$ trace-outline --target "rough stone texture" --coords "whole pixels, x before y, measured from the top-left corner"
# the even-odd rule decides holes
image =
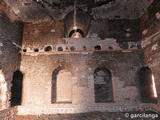
[[[156,85],[158,97],[158,103],[160,102],[160,86],[160,68],[160,39],[160,30],[159,32],[160,26],[160,22],[158,17],[156,17],[156,13],[160,10],[159,7],[160,1],[156,0],[155,1],[150,7],[149,6],[148,13],[146,19],[144,19],[145,17],[143,17],[142,23],[143,27],[142,28],[146,27],[147,31],[146,34],[143,35],[142,46],[144,49],[145,58],[146,66],[147,66],[151,69],[153,74],[155,78]],[[155,104],[156,105],[150,105],[154,108],[159,111],[160,111],[160,107],[159,104]]]
[[[0,14],[2,14],[4,12],[8,18],[10,18],[11,21],[14,21],[18,19],[18,18],[11,8],[2,0],[0,2]]]
[[[0,111],[0,120],[7,120],[11,119],[15,117],[17,113],[17,109],[15,108],[11,108],[7,109]]]
[[[10,120],[131,120],[129,119],[135,120],[143,118],[143,120],[159,120],[160,116],[160,114],[155,113],[157,112],[147,111],[148,112],[144,111],[135,111],[137,112],[121,113],[111,113],[113,112],[108,113],[104,112],[104,113],[99,112],[95,112],[79,114],[67,114],[69,115],[64,114],[60,115],[61,114],[55,115],[43,115],[35,116],[31,115],[25,116],[17,116],[14,118]],[[151,114],[151,116],[147,117],[136,117],[137,114],[141,114],[143,116]],[[127,116],[128,115],[130,116]]]
[[[59,21],[47,20],[46,21],[37,23],[28,23],[24,25],[24,32],[23,36],[24,36],[22,48],[27,50],[27,52],[34,52],[34,49],[37,48],[41,51],[43,52],[46,46],[51,46],[54,51],[57,51],[58,47],[62,47],[64,51],[68,51],[73,45],[75,48],[75,50],[94,50],[95,45],[100,45],[102,50],[110,50],[131,49],[136,49],[141,47],[140,42],[139,21],[137,20],[121,20],[109,21],[109,23],[108,24],[108,20],[93,22],[90,27],[87,37],[87,39],[76,39],[78,40],[72,39],[63,39],[64,35],[64,26],[63,21]],[[115,28],[117,29],[112,29]]]
[[[138,31],[138,24],[135,28],[135,24],[138,23],[138,20],[132,20],[127,22],[124,20],[111,21],[113,29],[117,24],[118,27],[116,33],[114,30],[106,34],[113,34],[113,36],[118,35],[122,39],[124,38],[125,43],[129,46],[124,51],[114,38],[106,38],[106,35],[104,40],[97,36],[93,36],[85,38],[79,39],[72,39],[64,38],[64,26],[62,21],[47,20],[47,21],[35,23],[29,23],[25,24],[24,28],[23,41],[22,47],[28,51],[26,52],[22,52],[21,69],[20,69],[24,75],[22,106],[18,106],[18,114],[38,114],[69,113],[75,113],[91,111],[117,111],[121,107],[121,111],[130,110],[143,108],[148,106],[151,104],[143,104],[140,99],[137,74],[138,70],[145,65],[143,52],[140,48],[138,51],[138,44],[140,47],[140,36]],[[94,72],[97,67],[105,67],[110,70],[112,74],[113,92],[113,103],[95,103],[94,88]],[[52,81],[52,75],[55,70],[61,66],[66,72],[71,72],[72,76],[72,93],[72,99],[70,103],[58,103],[58,101],[53,104],[53,100],[52,96],[54,96],[58,93],[54,93],[56,87],[52,87],[53,82]],[[124,33],[131,33],[131,38],[135,35],[134,39],[130,39],[124,37]],[[101,45],[102,50],[96,51],[93,49],[95,45]],[[48,52],[45,52],[44,49],[47,45],[52,47],[52,51]],[[70,83],[71,82],[64,82],[64,84],[59,84],[59,87],[62,89]],[[70,50],[73,45],[77,49],[74,51],[68,51],[67,48]],[[56,51],[60,45],[64,51]],[[40,52],[34,52],[34,48],[38,48]],[[94,34],[95,31],[92,29],[89,34]],[[112,44],[113,51],[108,49]],[[135,46],[135,50],[129,50],[133,47],[130,46]],[[85,50],[83,49],[84,45],[87,46]],[[97,23],[96,22],[97,26],[102,23]],[[107,24],[107,21],[103,22]],[[104,50],[110,50],[108,51],[102,51]],[[99,35],[100,32],[96,34]],[[120,25],[122,22],[122,26]],[[91,26],[91,28],[95,25]]]
[[[160,44],[160,40],[159,42],[160,37],[158,34],[155,38],[147,39],[148,42],[151,42],[144,48],[144,52],[146,57],[145,58],[146,62],[146,66],[147,64],[151,69],[155,78],[156,86],[158,95],[160,97],[160,92],[159,94],[160,88],[159,89],[160,84],[160,78],[159,80],[160,76],[159,74],[160,72],[159,68],[160,66],[160,61],[159,63],[160,59],[160,53],[159,55],[160,51],[160,46],[159,48]],[[159,109],[160,107],[159,105],[153,105],[156,109],[160,111]],[[159,97],[158,96],[158,99],[158,101],[160,101]]]
[[[152,0],[140,0],[142,1],[136,0],[87,0],[85,1],[77,0],[77,7],[81,9],[86,12],[90,13],[90,16],[95,19],[102,19],[106,18],[109,19],[136,19],[140,17],[151,3],[154,1]],[[47,16],[51,16],[52,18],[59,19],[63,19],[69,12],[73,10],[74,2],[74,0],[67,0],[69,1],[63,0],[41,0],[47,2],[39,2],[38,5],[35,1],[37,0],[17,0],[14,2],[11,0],[4,0],[4,2],[6,2],[19,17],[21,20],[26,21],[34,21],[40,19],[42,19]]]
[[[107,19],[103,20],[96,20],[91,22],[91,25],[89,30],[88,33],[87,37],[92,37],[96,36],[102,39],[104,39],[108,37],[108,38],[112,38],[117,39],[117,42],[133,42],[140,41],[141,37],[141,35],[139,29],[140,25],[140,21],[136,19],[130,20],[126,19],[114,20],[116,19],[112,20],[108,20]]]
[[[111,52],[105,53],[107,52],[94,52],[96,53],[74,54],[75,53],[55,55],[54,54],[46,55],[39,55],[35,56],[27,55],[22,55],[21,68],[21,72],[25,73],[24,78],[22,105],[26,107],[26,110],[20,108],[19,111],[20,114],[24,114],[22,112],[30,114],[42,113],[48,112],[48,113],[52,112],[48,109],[46,112],[47,107],[51,109],[62,109],[67,108],[74,109],[67,112],[72,112],[79,109],[76,109],[79,105],[82,110],[79,111],[87,111],[87,109],[83,110],[83,107],[88,105],[92,105],[96,108],[88,108],[88,111],[93,110],[97,110],[96,106],[97,106],[94,102],[94,81],[93,77],[95,69],[101,66],[108,68],[112,72],[113,90],[114,99],[115,103],[109,103],[112,107],[117,104],[122,105],[135,105],[141,103],[139,98],[138,89],[136,85],[136,73],[141,66],[143,66],[143,54],[140,52],[131,53]],[[64,108],[64,104],[51,104],[52,73],[55,69],[59,67],[59,66],[63,66],[65,70],[72,72],[72,104],[66,104]],[[111,110],[109,106],[105,109]],[[32,106],[32,110],[31,110],[29,106]],[[30,110],[30,113],[26,112]],[[64,85],[68,83],[64,83]],[[133,59],[126,59],[131,58]],[[31,111],[34,110],[35,112]]]
[[[145,13],[144,13],[142,17],[141,15],[141,25],[140,23],[141,27],[140,28],[142,32],[142,39],[146,39],[144,38],[149,37],[151,36],[157,32],[159,31],[159,26],[160,28],[159,24],[159,20],[160,20],[157,15],[158,15],[158,14],[160,10],[159,6],[160,2],[159,0],[154,0],[154,1],[149,7]]]
[[[152,1],[145,2],[138,1],[133,4],[133,0],[119,0],[106,2],[103,4],[97,3],[92,6],[94,11],[88,9],[88,3],[84,2],[79,2],[79,8],[83,8],[83,11],[87,12],[88,11],[92,19],[87,38],[79,39],[71,39],[65,38],[64,24],[64,20],[53,20],[52,17],[56,16],[61,17],[72,10],[73,10],[73,1],[67,2],[71,7],[65,8],[65,2],[56,3],[57,8],[53,11],[48,8],[43,8],[33,1],[19,1],[11,2],[11,0],[4,0],[20,18],[19,19],[23,21],[31,21],[34,23],[25,23],[23,31],[23,43],[21,44],[22,25],[17,22],[12,23],[2,14],[0,17],[0,64],[7,83],[7,100],[6,109],[9,105],[11,82],[14,70],[15,72],[18,68],[24,74],[23,85],[22,105],[17,108],[19,115],[32,114],[46,114],[69,113],[75,113],[95,111],[122,111],[145,110],[148,108],[159,110],[159,104],[146,104],[141,102],[138,85],[138,78],[137,73],[141,67],[148,65],[151,68],[156,80],[156,86],[159,86],[159,68],[160,64],[159,45],[159,19],[160,14],[158,11],[157,0],[154,1],[141,19],[142,23],[137,19],[140,14]],[[109,103],[95,103],[94,84],[94,71],[100,67],[105,67],[112,73],[113,93],[113,102]],[[143,51],[140,44],[141,40],[140,30],[143,34],[142,48],[145,50]],[[50,52],[44,51],[46,46],[52,47]],[[58,76],[62,71],[67,71],[64,77]],[[55,77],[53,75],[54,71],[62,67]],[[94,49],[95,45],[101,45],[102,49],[98,46],[99,51]],[[65,51],[56,51],[60,45]],[[19,53],[21,45],[23,49],[22,56]],[[101,15],[107,11],[111,11],[110,14]],[[68,82],[61,82],[67,78],[68,76]],[[160,95],[159,91],[160,87],[157,87],[158,95]],[[68,46],[71,51],[66,51]],[[55,100],[53,103],[53,96],[55,96]],[[74,49],[80,50],[75,52]],[[136,48],[133,50],[129,50],[132,48]],[[127,10],[131,7],[129,11]]]
[[[2,71],[4,75],[6,83],[7,83],[7,92],[6,96],[5,96],[7,100],[6,107],[7,108],[10,104],[9,100],[10,98],[10,91],[12,78],[13,76],[13,72],[17,70],[15,69],[19,69],[20,63],[20,56],[21,56],[19,52],[20,48],[17,48],[17,45],[21,45],[22,35],[22,26],[21,24],[17,22],[15,23],[11,23],[6,16],[3,15],[5,14],[0,14],[0,68]]]
[[[24,26],[23,41],[22,49],[23,48],[27,48],[28,50],[28,48],[33,50],[35,48],[43,49],[44,47],[48,45],[52,45],[52,47],[56,47],[54,46],[58,43],[64,43],[64,40],[62,39],[64,36],[64,28],[63,21],[57,21],[49,20],[51,21],[46,20],[48,21],[32,24],[33,23],[28,23],[27,25],[27,22]]]

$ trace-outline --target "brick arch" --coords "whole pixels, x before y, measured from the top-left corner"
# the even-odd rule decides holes
[[[138,82],[139,88],[141,99],[141,101],[145,103],[157,103],[157,93],[156,92],[156,97],[155,94],[156,90],[156,86],[154,86],[155,83],[154,76],[151,69],[149,67],[145,66],[146,67],[141,67],[138,72],[138,78],[139,84]]]
[[[66,70],[66,69],[63,68],[65,67],[58,67],[53,71],[52,76],[52,90],[51,95],[52,93],[51,97],[52,95],[51,101],[52,103],[63,102],[71,102],[72,100],[72,76],[71,72]]]
[[[108,69],[105,67],[99,67],[95,69],[94,74],[94,90],[95,98],[95,102],[99,103],[100,101],[100,103],[111,102],[113,101],[113,91],[112,78],[112,74],[109,69]]]

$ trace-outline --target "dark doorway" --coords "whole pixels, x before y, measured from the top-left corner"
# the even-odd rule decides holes
[[[111,73],[108,69],[104,68],[97,68],[94,73],[94,86],[95,98],[95,102],[99,102],[103,103],[107,102],[111,102],[113,101],[113,97],[112,82],[112,78]]]
[[[18,69],[15,73],[14,71],[13,77],[11,91],[11,106],[13,107],[14,106],[21,105],[22,97],[22,89],[23,85],[22,87],[23,77],[23,75]]]
[[[153,79],[153,75],[151,69],[147,67],[142,67],[139,72],[138,77],[139,75],[139,85],[141,98],[142,102],[147,103],[157,103],[157,99],[158,98],[154,97],[153,84],[154,81],[151,79]]]

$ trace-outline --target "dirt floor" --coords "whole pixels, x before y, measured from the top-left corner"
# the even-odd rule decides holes
[[[63,115],[65,114],[48,115],[32,116],[31,115],[25,116],[17,116],[14,118],[9,120],[160,120],[160,114],[158,114],[154,112],[136,112],[130,113],[132,112],[128,113],[110,113],[106,112],[108,113],[93,112],[93,113],[74,114],[67,114]]]

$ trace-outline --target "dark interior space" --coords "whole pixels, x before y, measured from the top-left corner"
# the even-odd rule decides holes
[[[23,82],[23,75],[18,69],[15,73],[14,71],[13,77],[11,91],[11,106],[13,107],[14,106],[21,105],[22,97],[22,90],[23,84],[22,86]]]
[[[101,46],[99,45],[97,45],[93,48],[95,48],[95,50],[101,50]]]
[[[112,84],[112,80],[111,73],[108,69],[104,68],[98,68],[95,70],[94,77],[94,86],[95,98],[95,102],[111,102],[113,101],[113,97]]]
[[[82,30],[78,29],[76,30],[72,30],[69,35],[69,37],[75,38],[77,33],[78,34],[80,35],[78,36],[84,37],[84,34]]]
[[[141,98],[142,102],[147,103],[157,103],[157,99],[154,97],[153,96],[153,89],[152,85],[153,87],[152,78],[152,72],[150,68],[148,67],[142,67],[139,72],[139,83]]]
[[[159,116],[160,110],[160,21],[160,0],[0,0],[0,90],[0,120],[25,120],[25,118],[19,118],[19,116],[26,116],[32,120],[34,120],[34,115],[40,120],[47,120],[52,119],[56,120],[65,119],[70,120],[74,119],[95,120],[123,120],[127,119],[131,120],[134,112],[138,114],[142,112],[153,111]],[[145,119],[147,118],[138,116],[134,119]],[[156,118],[155,116],[151,116],[147,120]],[[127,117],[122,112],[127,112]],[[76,117],[77,112],[81,114]],[[113,115],[118,111],[118,115]],[[102,111],[102,114],[97,113]]]
[[[60,71],[64,68],[63,67],[59,67],[55,69],[52,74],[52,90],[51,95],[52,99],[51,97],[51,103],[55,103],[56,102],[57,94],[56,95],[57,91],[57,76],[59,72]]]
[[[46,46],[48,47],[45,47],[44,51],[48,52],[52,50],[52,47],[50,46]]]

